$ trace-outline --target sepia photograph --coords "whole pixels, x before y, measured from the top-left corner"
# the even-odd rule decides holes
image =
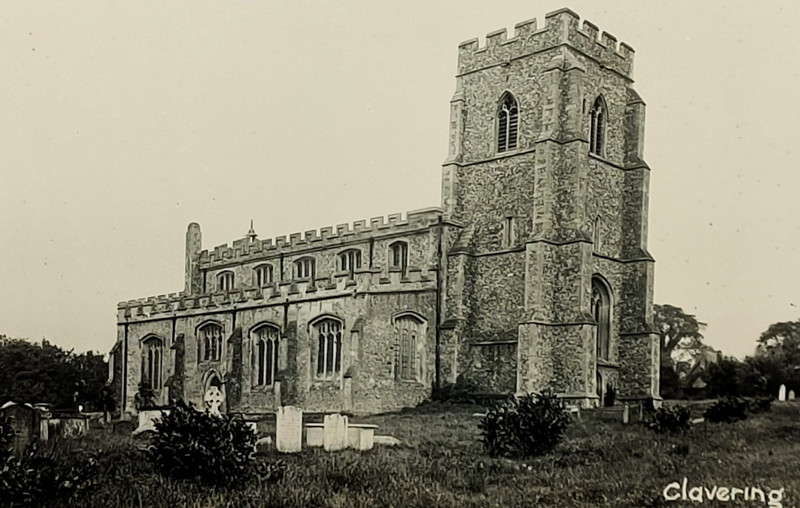
[[[797,135],[800,130],[800,2],[579,0],[561,1],[174,0],[37,2],[10,0],[0,3],[0,240],[0,507],[356,507],[800,507],[800,213]]]

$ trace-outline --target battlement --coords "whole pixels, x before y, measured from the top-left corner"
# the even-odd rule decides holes
[[[343,224],[307,231],[302,234],[298,232],[285,236],[251,242],[246,238],[236,240],[230,245],[226,244],[218,246],[211,250],[203,250],[200,254],[200,265],[206,267],[229,263],[233,261],[245,261],[280,254],[336,245],[344,241],[364,239],[389,234],[408,232],[425,228],[437,223],[443,212],[441,208],[433,207],[407,212],[405,218],[399,213]]]
[[[438,267],[432,264],[427,264],[420,266],[409,266],[405,273],[395,270],[385,270],[378,268],[367,268],[356,270],[354,274],[342,273],[319,277],[312,282],[305,280],[277,282],[263,288],[251,287],[244,287],[226,291],[193,295],[181,292],[143,298],[120,302],[117,309],[119,323],[129,320],[156,318],[164,318],[176,315],[188,315],[235,308],[242,309],[261,306],[266,303],[289,302],[316,297],[330,297],[351,295],[355,292],[373,292],[407,290],[418,290],[435,287]]]
[[[544,26],[539,29],[536,18],[516,24],[513,38],[508,38],[506,29],[497,30],[486,35],[485,45],[481,46],[477,38],[466,41],[459,45],[458,76],[496,65],[507,63],[512,60],[551,48],[566,45],[572,47],[625,76],[632,78],[634,50],[627,44],[618,42],[613,35],[599,30],[597,26],[586,20],[581,24],[579,15],[568,9],[562,9],[546,14]]]

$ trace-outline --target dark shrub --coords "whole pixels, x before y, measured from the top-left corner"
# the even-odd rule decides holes
[[[770,397],[758,397],[748,401],[748,409],[750,412],[755,414],[760,413],[770,412],[772,408],[771,407],[774,399]]]
[[[511,397],[488,411],[478,426],[481,431],[484,448],[492,456],[538,456],[551,452],[563,438],[565,432],[571,421],[570,417],[557,397],[549,392],[541,394],[528,394],[520,398]]]
[[[678,406],[672,407],[661,407],[654,411],[646,422],[647,427],[658,433],[678,433],[688,430],[691,426],[691,412],[689,408]]]
[[[479,387],[474,383],[470,381],[466,381],[459,377],[455,383],[446,383],[434,391],[432,395],[432,400],[444,402],[465,403],[475,403],[475,394],[479,391]]]
[[[98,471],[96,454],[91,455],[70,453],[58,442],[41,447],[38,441],[33,441],[18,458],[11,454],[11,449],[14,432],[8,419],[2,418],[0,422],[0,505],[39,505],[44,506],[58,501],[65,502],[75,501],[79,495],[95,484]]]
[[[172,411],[155,422],[155,433],[148,451],[150,457],[162,474],[176,478],[198,478],[207,483],[230,485],[244,476],[254,456],[256,436],[243,420],[227,415],[218,416],[196,410],[182,401],[178,401]]]
[[[726,397],[714,403],[705,411],[704,416],[708,421],[718,423],[730,423],[748,418],[747,417],[748,402],[742,399],[735,397]]]

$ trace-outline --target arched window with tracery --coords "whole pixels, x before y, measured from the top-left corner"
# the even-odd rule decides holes
[[[200,347],[200,357],[201,361],[218,361],[222,358],[223,340],[223,328],[218,324],[212,322],[201,327],[198,331],[198,340]]]
[[[395,362],[395,378],[399,380],[422,381],[424,341],[424,322],[414,315],[407,314],[395,318],[396,349]]]
[[[141,377],[142,382],[149,383],[153,389],[160,389],[163,383],[162,374],[163,350],[163,341],[157,337],[149,337],[142,342],[142,368]]]
[[[320,379],[332,379],[341,372],[342,346],[342,322],[334,318],[324,318],[314,323],[312,327],[312,335],[316,340],[316,377]]]
[[[595,335],[597,359],[601,360],[608,360],[610,356],[611,316],[611,297],[610,292],[605,282],[597,276],[592,279],[592,296],[591,300],[592,314],[596,322]]]
[[[601,157],[605,155],[605,140],[607,120],[607,110],[604,99],[599,95],[594,103],[590,112],[590,152]]]
[[[262,325],[252,331],[251,334],[254,342],[255,364],[255,386],[271,386],[274,384],[278,369],[279,341],[279,329],[271,325]]]
[[[501,98],[497,116],[497,153],[517,149],[517,142],[519,116],[517,103],[512,94],[508,93]]]

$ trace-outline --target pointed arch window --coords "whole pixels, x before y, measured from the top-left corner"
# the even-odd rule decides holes
[[[591,300],[592,314],[596,323],[595,333],[596,351],[598,360],[609,360],[610,356],[611,316],[611,298],[609,290],[606,284],[598,277],[592,278],[592,295]]]
[[[395,378],[399,380],[422,381],[424,323],[414,315],[404,315],[395,319],[396,348],[395,363]]]
[[[220,273],[217,277],[218,283],[218,291],[229,291],[234,289],[234,273],[231,271],[225,271]]]
[[[607,118],[607,110],[602,96],[598,96],[594,103],[590,112],[590,152],[599,156],[604,156],[605,152],[605,141]]]
[[[271,325],[264,325],[259,327],[252,332],[252,336],[254,340],[255,366],[255,386],[270,386],[274,385],[278,369],[279,341],[279,330],[275,327]]]
[[[517,102],[511,94],[507,92],[501,100],[498,112],[497,137],[497,153],[513,150],[517,149],[517,144],[518,126],[519,118]]]
[[[222,358],[223,338],[223,331],[221,325],[214,323],[210,323],[200,328],[198,332],[200,351],[200,357],[201,361],[218,361]]]
[[[333,318],[324,318],[314,323],[312,329],[312,336],[316,338],[316,377],[319,379],[332,379],[341,372],[342,348],[342,322]]]
[[[151,337],[142,342],[142,371],[141,373],[142,381],[150,384],[151,388],[156,389],[160,389],[163,383],[162,374],[163,350],[163,341],[159,338],[155,337]]]
[[[270,264],[265,264],[254,268],[254,272],[256,281],[256,286],[260,288],[268,285],[273,283],[273,266]]]

